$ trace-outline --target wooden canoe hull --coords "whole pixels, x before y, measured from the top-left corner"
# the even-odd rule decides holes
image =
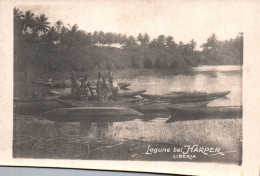
[[[143,115],[143,114],[133,109],[126,107],[78,107],[76,108],[60,108],[45,112],[42,116],[47,119],[53,121],[63,122],[70,121],[82,121],[86,120],[91,121],[99,120],[106,121],[111,121],[119,119],[130,120],[132,120]]]
[[[41,114],[47,111],[52,109],[65,107],[55,101],[44,101],[42,102],[15,102],[13,108],[15,114],[30,115],[36,115]]]
[[[129,107],[140,100],[139,98],[129,98],[125,99],[120,99],[117,101],[112,101],[104,102],[93,100],[95,101],[81,101],[65,100],[57,99],[57,102],[67,107],[120,107],[124,106],[125,107]]]
[[[135,109],[143,113],[169,113],[169,111],[167,107],[172,107],[173,105],[172,104],[168,103],[151,103],[153,104],[148,104],[134,107],[134,109]],[[188,103],[184,103],[176,104],[174,106],[177,107],[203,107],[210,103],[212,101],[205,101],[203,102]]]
[[[131,99],[123,99],[116,101],[103,102],[97,101],[87,101],[89,102],[84,101],[80,101],[64,100],[57,99],[57,103],[58,102],[62,105],[66,106],[67,107],[129,107],[134,109],[140,112],[148,114],[151,113],[169,113],[169,110],[164,106],[170,106],[173,104],[167,103],[161,103],[161,102],[145,104],[139,103],[138,104],[139,100],[138,98],[135,98]],[[203,102],[189,103],[175,104],[175,106],[182,107],[202,107],[207,105],[211,101],[205,101]]]
[[[186,99],[184,100],[195,99],[211,98],[218,97],[223,97],[229,94],[230,92],[231,91],[227,91],[223,92],[209,93],[194,93],[184,94],[168,95],[160,95],[144,94],[139,95],[143,97],[143,98],[152,99],[164,99],[175,100],[179,100]]]
[[[131,85],[133,83],[118,83],[118,85],[121,89],[125,89]]]
[[[39,79],[34,79],[30,81],[32,82],[31,83],[38,85],[49,87],[56,88],[63,88],[68,87],[66,84],[61,81],[52,81],[50,82]]]
[[[118,97],[118,98],[122,98],[131,97],[137,96],[146,92],[148,90],[140,90],[136,91],[123,91],[119,92]]]
[[[121,98],[125,98],[134,97],[146,92],[146,90],[141,90],[137,91],[123,91],[119,92],[118,96],[119,100]],[[59,97],[60,99],[69,100],[73,99],[73,96],[69,94],[63,94],[56,91],[51,91],[52,95],[57,95],[55,96],[61,95],[61,97]],[[112,96],[112,94],[107,95],[109,96],[110,99]]]
[[[209,97],[207,98],[192,98],[176,99],[171,99],[167,100],[166,98],[166,101],[172,104],[177,104],[192,103],[197,103],[201,102],[212,101],[218,98],[219,97]]]

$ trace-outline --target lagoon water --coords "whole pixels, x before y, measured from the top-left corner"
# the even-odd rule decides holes
[[[129,82],[133,83],[129,88],[134,90],[143,89],[147,89],[147,93],[152,94],[163,94],[171,92],[179,92],[186,91],[188,92],[199,91],[211,93],[212,92],[231,91],[231,92],[226,99],[221,99],[213,101],[208,105],[215,106],[237,106],[242,105],[242,66],[202,66],[191,69],[193,70],[181,70],[178,72],[165,70],[161,72],[150,72],[149,71],[150,75],[144,75],[138,76],[132,79],[119,79],[118,82]]]
[[[86,138],[93,142],[87,142],[87,155],[84,147],[76,150],[82,150],[82,153],[76,154],[78,151],[73,154],[66,150],[67,154],[64,154],[65,150],[58,143],[56,148],[61,147],[62,154],[54,154],[49,151],[50,155],[46,154],[44,155],[36,150],[35,155],[28,155],[31,157],[58,157],[82,159],[116,159],[139,160],[152,160],[189,161],[189,159],[173,159],[165,154],[151,156],[144,154],[148,146],[155,145],[162,142],[164,146],[157,147],[179,147],[183,145],[212,145],[215,147],[219,147],[223,150],[238,150],[234,153],[225,158],[218,156],[214,159],[199,155],[197,160],[200,161],[240,162],[241,156],[237,142],[242,134],[241,119],[216,119],[212,120],[180,121],[171,123],[169,113],[164,114],[160,113],[156,114],[151,113],[140,119],[136,119],[131,121],[111,122],[90,122],[86,121],[82,122],[64,123],[56,125],[50,124],[53,131],[59,131],[57,135],[48,136],[55,139],[57,136],[71,137],[77,139],[79,135],[83,140],[78,139],[78,143],[86,145]],[[128,88],[134,90],[147,89],[147,93],[152,94],[163,94],[175,91],[176,92],[187,91],[191,92],[196,91],[214,92],[227,91],[231,91],[226,98],[217,99],[209,103],[208,106],[242,106],[242,66],[200,66],[189,70],[142,70],[130,75],[122,74],[115,71],[114,76],[118,82],[129,82],[133,84]],[[15,151],[15,157],[24,157],[29,156],[22,150],[24,149],[14,145]],[[59,132],[62,130],[70,127],[70,132]],[[42,125],[43,131],[46,130]]]

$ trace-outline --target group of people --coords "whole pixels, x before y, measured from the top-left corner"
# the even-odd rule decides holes
[[[112,97],[115,101],[118,97],[118,94],[120,90],[120,88],[116,82],[114,80],[111,71],[110,71],[106,74],[107,75],[102,77],[101,73],[99,71],[98,75],[98,79],[96,85],[96,96],[94,93],[92,89],[91,85],[88,79],[88,75],[85,75],[83,79],[78,79],[76,74],[75,71],[72,71],[71,76],[71,92],[75,99],[75,100],[80,101],[87,101],[89,98],[91,93],[91,97],[95,97],[95,95],[100,102],[101,101],[108,101],[108,97],[109,93],[112,93]],[[107,78],[108,76],[108,80],[107,82]]]

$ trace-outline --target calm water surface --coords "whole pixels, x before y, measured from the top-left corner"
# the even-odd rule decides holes
[[[86,121],[77,123],[78,129],[75,135],[91,136],[92,139],[104,141],[113,141],[120,144],[120,142],[125,141],[161,142],[170,143],[175,143],[182,145],[187,143],[198,144],[212,144],[223,146],[230,149],[234,146],[234,142],[241,134],[241,120],[237,120],[231,119],[221,120],[184,122],[166,123],[170,115],[169,113],[164,113],[162,114],[149,114],[144,117],[146,118],[131,120],[133,121],[113,122],[90,122]],[[162,71],[158,70],[152,71],[148,74],[137,76],[130,78],[123,78],[119,75],[114,75],[118,82],[131,82],[132,84],[129,89],[134,90],[147,89],[147,93],[152,94],[163,94],[174,91],[187,91],[191,92],[196,91],[214,92],[227,91],[231,91],[227,98],[223,98],[212,101],[208,106],[238,106],[242,105],[242,66],[201,66],[190,70],[180,71],[180,72],[164,70]],[[71,123],[62,123],[66,125]]]
[[[117,82],[131,82],[132,84],[128,89],[134,90],[147,89],[147,93],[152,94],[163,94],[174,91],[187,91],[191,92],[196,91],[214,92],[227,91],[232,91],[226,98],[221,98],[213,101],[207,106],[238,106],[242,105],[242,94],[241,90],[242,80],[242,66],[201,66],[191,70],[182,72],[165,72],[161,73],[157,70],[153,72],[148,76],[143,76],[143,75],[132,78],[120,78],[120,75],[114,75],[114,77],[119,77]],[[166,142],[173,141],[175,137],[172,134],[172,127],[176,126],[176,123],[170,124],[166,123],[170,114],[148,114],[145,119],[137,119],[132,121],[120,122],[116,122],[98,126],[96,123],[92,123],[92,128],[98,129],[100,135],[102,133],[102,137],[107,137],[114,140],[131,139],[141,139],[145,141],[151,141]],[[82,130],[86,125],[81,125]],[[85,132],[93,131],[86,129]]]

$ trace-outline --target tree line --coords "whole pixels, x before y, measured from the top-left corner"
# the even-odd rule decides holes
[[[37,69],[47,69],[51,72],[60,71],[67,71],[72,69],[82,71],[94,69],[113,68],[119,69],[126,68],[141,68],[174,69],[191,67],[206,64],[242,64],[243,58],[243,33],[239,34],[236,39],[232,39],[224,41],[218,41],[216,35],[213,33],[202,46],[202,51],[196,50],[197,44],[193,38],[189,43],[176,42],[172,36],[159,35],[157,38],[152,38],[146,33],[139,33],[137,37],[131,35],[127,36],[126,34],[98,31],[92,33],[80,30],[77,24],[71,25],[66,25],[60,20],[51,25],[46,15],[42,14],[36,15],[30,10],[23,12],[14,7],[14,66],[17,71],[30,67]]]

